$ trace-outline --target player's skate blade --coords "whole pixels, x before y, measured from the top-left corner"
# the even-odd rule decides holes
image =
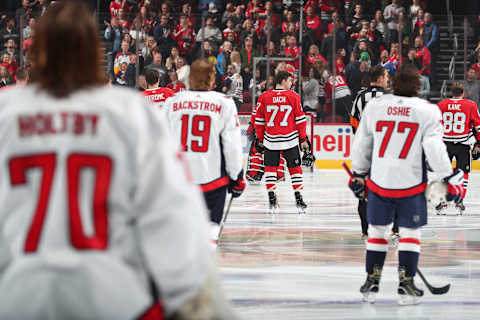
[[[446,203],[441,203],[435,207],[436,213],[438,215],[446,215],[446,211],[447,205]]]
[[[275,193],[271,191],[269,193],[268,191],[269,201],[269,209],[268,213],[271,214],[277,213],[279,207],[277,198]]]
[[[407,268],[403,266],[399,266],[399,286],[397,292],[399,296],[398,304],[404,306],[411,305],[415,305],[420,303],[420,299],[424,294],[423,290],[420,289],[415,286],[413,277],[406,277]]]
[[[464,214],[465,210],[466,209],[464,204],[463,203],[463,199],[460,203],[456,204],[456,208],[458,211],[457,215],[462,216]]]
[[[307,206],[303,199],[303,198],[299,191],[295,192],[296,204],[297,209],[299,214],[306,214],[306,210]]]
[[[368,275],[366,280],[364,284],[362,285],[360,289],[360,293],[363,295],[362,299],[364,302],[375,303],[376,300],[376,296],[379,290],[379,284],[381,276],[382,270],[379,266],[375,265],[373,269],[373,273]]]

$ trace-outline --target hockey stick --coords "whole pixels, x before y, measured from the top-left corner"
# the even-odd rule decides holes
[[[353,179],[355,177],[351,170],[346,162],[342,162],[342,166],[345,170],[351,179]],[[366,202],[368,202],[368,198],[366,196],[364,200]]]
[[[221,239],[222,232],[224,228],[225,222],[230,210],[233,200],[233,196],[231,196],[227,206],[227,208],[223,216],[221,221],[220,226],[219,232],[217,238],[217,244],[219,244]]]
[[[346,162],[342,162],[342,165],[345,170],[350,177],[351,178],[352,178],[353,180],[354,176],[352,172],[348,166]]]
[[[435,295],[439,295],[444,294],[448,292],[450,288],[450,284],[448,284],[442,287],[433,287],[426,279],[418,267],[417,268],[417,272],[420,277],[424,283],[427,287],[430,292]]]

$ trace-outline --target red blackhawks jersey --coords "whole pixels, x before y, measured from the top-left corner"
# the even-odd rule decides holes
[[[475,134],[476,141],[480,140],[480,116],[475,102],[467,99],[446,99],[439,102],[438,106],[442,114],[443,126],[443,140],[446,142],[450,142],[466,144],[472,144],[473,140],[472,138]],[[472,131],[473,128],[475,132]]]
[[[298,145],[299,141],[303,141],[306,137],[306,118],[301,105],[300,96],[291,90],[269,90],[261,95],[258,100],[255,117],[255,129],[259,140],[262,141],[265,147],[270,150],[284,150],[289,149]]]
[[[331,99],[333,95],[333,90],[335,90],[335,99],[339,99],[352,94],[351,93],[350,89],[349,89],[344,76],[340,74],[336,74],[335,79],[332,74],[325,83],[325,89],[326,97],[327,99]]]
[[[168,88],[155,88],[153,89],[148,89],[142,92],[142,93],[147,99],[151,104],[161,107],[163,107],[165,100],[169,97],[173,96],[176,92]]]

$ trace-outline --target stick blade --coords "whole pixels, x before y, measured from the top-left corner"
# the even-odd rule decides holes
[[[445,294],[449,291],[450,287],[450,284],[448,284],[442,287],[437,287],[439,288],[432,287],[430,291],[431,291],[432,294],[436,295],[440,295]]]

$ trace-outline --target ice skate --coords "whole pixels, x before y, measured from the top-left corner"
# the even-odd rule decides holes
[[[268,192],[269,200],[269,213],[272,214],[276,213],[277,212],[279,207],[276,195],[273,191],[269,191],[271,192]]]
[[[379,289],[379,284],[381,276],[382,270],[378,265],[375,265],[373,269],[373,273],[372,274],[368,274],[365,283],[361,286],[360,291],[362,293],[364,302],[375,303],[376,295],[378,293]]]
[[[391,233],[390,237],[391,237],[393,247],[397,247],[399,242],[400,235],[392,230]]]
[[[406,277],[406,268],[400,265],[399,270],[399,286],[397,291],[399,295],[398,303],[401,305],[415,305],[420,303],[420,297],[422,297],[424,293],[421,289],[417,288],[414,283],[413,277]]]
[[[305,214],[306,212],[307,205],[306,204],[303,200],[303,198],[300,192],[298,191],[296,191],[295,194],[296,202],[296,206],[298,210],[299,214]]]
[[[455,206],[458,211],[457,215],[461,215],[460,216],[464,214],[465,209],[465,205],[463,203],[463,198],[459,203],[455,204],[457,205]]]
[[[436,213],[438,215],[446,215],[446,210],[447,206],[448,206],[446,202],[443,202],[439,204],[435,207]]]

